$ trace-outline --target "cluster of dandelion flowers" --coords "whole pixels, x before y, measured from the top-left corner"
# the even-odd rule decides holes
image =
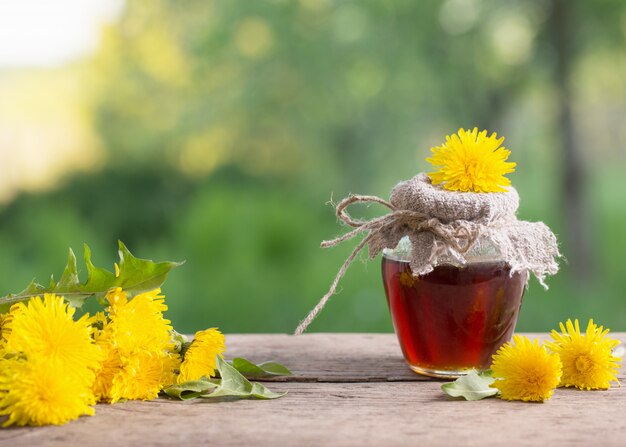
[[[444,189],[452,191],[485,193],[506,191],[505,187],[512,183],[504,175],[514,172],[516,163],[506,161],[511,152],[502,146],[505,137],[498,138],[495,132],[488,136],[486,130],[479,132],[476,127],[472,130],[459,129],[458,134],[447,136],[444,144],[430,149],[434,155],[426,160],[439,170],[428,174],[434,185],[441,185]]]
[[[560,385],[563,386],[589,390],[594,389],[608,389],[613,381],[618,382],[617,374],[620,364],[619,358],[613,356],[612,351],[620,342],[608,337],[609,330],[597,325],[590,319],[585,333],[581,334],[578,319],[573,323],[569,320],[564,324],[560,323],[561,334],[554,329],[551,334],[553,341],[547,343],[548,348],[553,352],[559,355],[563,365],[563,373]]]
[[[554,389],[558,386],[562,372],[562,365],[558,355],[547,351],[537,340],[531,341],[526,337],[515,335],[512,342],[505,343],[494,355],[491,367],[495,381],[491,386],[496,388],[501,392],[500,397],[505,400],[517,400],[535,402],[543,402],[552,396]]]
[[[197,380],[203,377],[210,377],[214,376],[215,372],[217,356],[222,354],[225,350],[225,342],[224,335],[214,327],[206,330],[197,332],[193,340],[184,353],[184,359],[180,366],[180,373],[177,379],[178,383],[183,383],[189,381]]]
[[[148,400],[156,398],[161,389],[175,382],[175,371],[179,368],[180,358],[171,341],[171,322],[163,317],[163,313],[167,308],[159,289],[140,294],[129,300],[126,292],[119,288],[110,290],[105,299],[109,302],[108,319],[103,313],[96,316],[102,328],[95,335],[96,344],[105,352],[105,359],[95,381],[94,390],[99,401],[114,403],[124,399],[139,400]]]
[[[92,388],[103,354],[92,341],[93,321],[87,314],[74,322],[73,317],[75,310],[66,303],[62,297],[47,293],[43,298],[35,297],[27,303],[18,303],[12,307],[8,316],[3,319],[0,373],[0,414],[9,416],[4,425],[29,425],[62,424],[84,415],[93,415],[94,396]]]

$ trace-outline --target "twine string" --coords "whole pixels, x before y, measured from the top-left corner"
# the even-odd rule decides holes
[[[408,210],[398,209],[387,201],[377,196],[355,195],[349,195],[336,206],[336,215],[340,220],[354,229],[343,235],[331,240],[321,242],[321,248],[333,247],[364,232],[365,236],[357,245],[340,268],[328,291],[317,304],[300,323],[295,331],[295,335],[301,335],[322,310],[332,295],[334,295],[340,281],[355,258],[363,248],[382,232],[401,227],[404,232],[408,233],[428,231],[442,240],[450,251],[456,255],[465,253],[472,247],[479,235],[478,227],[467,221],[455,221],[451,223],[443,223],[439,220],[426,214]],[[390,208],[390,212],[382,216],[368,220],[355,219],[346,211],[349,206],[358,202],[365,203],[378,203]]]

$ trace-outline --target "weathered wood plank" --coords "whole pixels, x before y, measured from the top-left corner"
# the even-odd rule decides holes
[[[270,384],[273,390],[290,392],[286,397],[273,401],[241,401],[215,402],[208,400],[184,402],[161,399],[149,402],[130,402],[113,405],[97,405],[95,417],[85,417],[61,427],[13,428],[0,430],[0,446],[114,446],[137,445],[145,446],[198,445],[312,446],[317,445],[347,446],[466,445],[547,445],[560,446],[583,445],[621,446],[626,428],[626,387],[594,392],[559,389],[551,400],[543,404],[509,402],[493,399],[476,402],[455,401],[441,393],[440,382],[415,375],[404,364],[394,334],[309,334],[299,337],[284,335],[231,335],[227,337],[228,357],[243,356],[254,361],[278,360],[292,368],[296,374],[289,382]],[[624,342],[626,333],[613,334]],[[625,381],[623,367],[619,376]]]
[[[226,335],[227,358],[241,356],[255,362],[273,360],[284,364],[293,371],[293,376],[275,378],[279,381],[357,382],[380,381],[419,381],[428,379],[412,372],[405,363],[395,335],[391,334],[357,334],[351,333],[339,334],[314,333],[298,336],[279,334],[247,335]]]
[[[276,401],[241,401],[216,403],[207,401],[178,402],[161,400],[97,406],[97,416],[78,420],[66,426],[3,430],[0,434],[2,445],[14,447],[47,446],[53,447],[80,446],[184,446],[207,445],[234,446],[405,446],[409,445],[474,446],[534,446],[539,445],[562,446],[588,445],[624,446],[623,436],[626,431],[626,402],[623,392],[617,388],[601,392],[586,392],[567,389],[558,391],[551,400],[543,404],[508,402],[492,399],[475,402],[454,401],[441,393],[438,382],[395,382],[391,383],[275,383],[274,388],[290,394]]]
[[[416,374],[409,369],[404,361],[395,334],[313,333],[297,337],[283,334],[247,334],[227,335],[227,358],[241,356],[255,362],[274,360],[283,363],[294,372],[293,376],[274,379],[278,381],[360,382],[395,381],[428,381],[432,379]],[[544,333],[528,333],[529,337],[543,339],[550,338]],[[626,333],[617,333],[611,335],[626,343]]]

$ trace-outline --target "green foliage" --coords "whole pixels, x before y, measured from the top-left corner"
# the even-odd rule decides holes
[[[468,374],[460,377],[452,382],[442,384],[441,389],[447,394],[452,397],[460,397],[470,401],[479,400],[497,395],[499,391],[495,388],[489,386],[495,381],[490,371],[483,372],[479,373],[475,370],[471,370]]]
[[[222,171],[201,182],[184,178],[168,171],[113,173],[104,170],[100,175],[73,179],[64,188],[35,196],[24,195],[0,212],[0,240],[3,250],[0,260],[0,281],[6,290],[19,290],[34,277],[45,278],[59,268],[61,254],[70,246],[88,242],[93,249],[92,262],[97,265],[112,265],[117,260],[108,248],[121,233],[134,253],[157,259],[187,259],[186,265],[169,276],[165,289],[168,317],[181,333],[193,333],[210,325],[218,326],[223,332],[292,332],[299,321],[326,291],[336,272],[351,250],[349,245],[320,250],[318,242],[346,231],[336,221],[332,208],[324,203],[331,197],[326,190],[313,190],[250,178],[233,171]],[[621,274],[620,260],[626,248],[620,235],[626,223],[626,212],[615,204],[621,200],[621,178],[617,168],[594,179],[590,194],[601,199],[595,202],[593,214],[597,217],[595,279],[585,287],[577,284],[567,262],[557,276],[548,280],[550,289],[546,292],[534,281],[526,292],[517,329],[524,331],[543,331],[570,317],[591,318],[616,331],[622,330],[626,315],[626,307],[619,291],[626,289],[626,276]],[[366,262],[355,262],[341,283],[342,292],[331,299],[327,308],[313,324],[310,331],[393,331],[381,282],[379,259]],[[561,238],[564,233],[549,165],[541,164],[516,179],[522,198],[521,218],[545,221]],[[152,181],[153,194],[121,194],[122,190],[141,191],[143,183]],[[107,200],[106,178],[115,178],[115,200]],[[97,212],[90,211],[87,198],[105,196],[99,203]],[[87,300],[83,308],[91,312],[101,309],[94,300]],[[373,207],[362,211],[365,216],[375,215],[379,210]],[[563,240],[562,249],[568,258],[568,244]],[[385,190],[364,191],[385,196]]]
[[[76,258],[72,249],[69,249],[68,261],[63,273],[58,282],[51,278],[49,286],[43,286],[33,281],[21,292],[0,297],[0,308],[6,311],[12,304],[23,301],[44,293],[54,293],[63,296],[72,306],[80,308],[86,299],[92,296],[102,298],[111,288],[122,287],[131,297],[138,294],[159,288],[164,283],[169,271],[183,264],[174,262],[155,262],[134,257],[123,242],[119,241],[119,275],[102,268],[94,266],[91,260],[91,251],[88,246],[84,244],[84,258],[87,269],[87,280],[81,284],[78,273]]]
[[[262,399],[275,399],[283,396],[288,393],[279,393],[273,392],[263,385],[257,382],[249,382],[236,367],[232,366],[218,355],[217,357],[217,368],[220,378],[211,380],[204,379],[186,382],[182,384],[173,385],[163,391],[170,397],[185,400],[201,397],[206,398],[230,398],[247,399],[251,398]],[[247,364],[257,366],[244,360],[245,369],[249,369]],[[288,371],[284,366],[280,369]]]
[[[351,192],[386,196],[395,183],[426,169],[427,149],[461,127],[481,126],[505,135],[518,169],[511,179],[521,195],[520,218],[545,221],[558,234],[566,259],[578,240],[568,240],[562,197],[566,187],[562,179],[564,156],[559,150],[559,117],[553,75],[557,56],[553,41],[554,1],[340,1],[208,1],[130,0],[120,22],[105,28],[99,52],[85,63],[85,99],[104,151],[104,167],[87,175],[67,177],[58,187],[39,194],[23,194],[0,210],[0,282],[6,290],[19,290],[34,277],[43,278],[56,268],[66,247],[88,242],[102,265],[112,265],[115,257],[103,255],[118,238],[127,242],[135,252],[166,259],[186,259],[188,263],[167,281],[168,317],[181,332],[192,333],[211,324],[227,332],[290,332],[324,293],[351,248],[349,244],[323,251],[318,243],[343,232],[326,202]],[[626,65],[620,56],[624,46],[623,19],[626,3],[619,0],[596,0],[569,4],[571,73],[566,73],[576,114],[578,147],[585,161],[592,245],[591,269],[585,281],[565,262],[546,293],[533,281],[526,293],[517,330],[543,331],[568,318],[594,319],[615,330],[624,330],[626,303],[623,299],[626,209],[623,205],[623,135],[614,128],[624,121]],[[379,259],[366,264],[354,263],[325,310],[311,327],[311,331],[393,331],[379,274]],[[362,210],[367,217],[379,211]]]
[[[243,358],[236,357],[232,361],[232,366],[247,378],[263,378],[277,376],[284,376],[293,374],[289,369],[277,362],[264,362],[257,365]]]

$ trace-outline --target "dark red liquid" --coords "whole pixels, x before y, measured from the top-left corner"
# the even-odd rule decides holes
[[[518,273],[510,275],[510,267],[504,263],[482,263],[459,267],[444,265],[436,267],[431,273],[416,278],[412,276],[409,263],[383,257],[382,270],[384,285],[393,322],[403,353],[409,365],[421,370],[460,371],[472,368],[488,369],[491,363],[491,356],[499,347],[510,339],[514,330],[522,300],[527,275]]]

